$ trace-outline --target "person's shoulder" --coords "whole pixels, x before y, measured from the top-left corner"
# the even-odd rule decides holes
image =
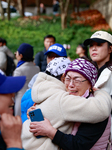
[[[39,51],[36,55],[40,55],[44,54],[44,49],[43,51]]]

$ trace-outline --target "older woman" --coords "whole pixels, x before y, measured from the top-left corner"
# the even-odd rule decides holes
[[[71,150],[73,149],[82,150],[87,150],[92,149],[90,150],[106,149],[109,137],[110,131],[110,117],[109,120],[107,118],[105,121],[95,124],[83,123],[75,122],[74,126],[72,130],[72,135],[68,135],[61,132],[52,127],[48,121],[49,120],[46,120],[40,123],[31,123],[30,127],[30,131],[34,133],[35,136],[40,135],[48,136],[48,137],[52,139],[54,144],[57,144],[60,148],[65,149]],[[92,88],[94,85],[97,78],[96,79],[97,75],[96,70],[97,69],[90,67],[94,65],[89,62],[89,61],[82,59],[77,59],[72,62],[71,63],[66,70],[65,75],[65,81],[66,91],[68,91],[70,95],[80,96],[88,98],[88,97],[93,96],[93,92]],[[105,128],[105,126],[106,127],[106,131]],[[108,121],[108,125],[107,123]]]
[[[82,122],[91,122],[91,120],[95,120],[92,122],[98,122],[97,117],[96,118],[93,114],[92,118],[89,114],[89,112],[92,112],[91,109],[94,109],[94,112],[97,116],[97,112],[99,114],[101,103],[99,104],[97,103],[101,97],[100,96],[105,94],[101,92],[96,99],[92,97],[85,99],[84,97],[69,95],[71,94],[78,95],[82,95],[86,97],[92,94],[91,89],[95,83],[97,78],[97,70],[95,66],[88,61],[80,58],[73,61],[72,70],[73,68],[76,73],[74,77],[73,74],[69,74],[66,72],[67,75],[65,79],[66,81],[64,82],[70,82],[71,86],[76,85],[77,85],[76,88],[68,88],[69,92],[65,92],[65,88],[64,84],[55,78],[48,75],[44,73],[40,73],[32,89],[32,98],[35,103],[36,101],[36,108],[41,108],[44,117],[48,118],[53,126],[63,132],[67,133],[67,134],[72,132],[73,122],[73,121]],[[35,150],[38,149],[52,149],[57,150],[58,148],[55,144],[54,146],[52,142],[49,138],[45,137],[38,139],[36,139],[35,135],[34,137],[32,133],[36,132],[35,126],[36,127],[35,123],[30,125],[30,121],[28,120],[24,122],[23,127],[22,139],[23,143],[23,147],[28,150],[29,149]],[[107,124],[108,118],[106,121],[102,122],[101,131],[101,132],[96,133],[100,129],[96,126],[95,125],[95,130],[97,130],[92,136],[93,140],[94,141],[90,142],[89,147],[92,147],[96,142],[102,134]],[[63,68],[59,66],[57,72],[56,70],[55,77],[59,71]],[[54,67],[49,69],[49,71],[53,71],[56,64],[57,63],[54,63]],[[29,126],[34,129],[30,133],[29,131]],[[95,137],[97,133],[97,138],[94,139],[93,136],[94,134]],[[84,127],[88,129],[86,125],[82,127],[84,131]],[[90,132],[93,127],[91,124],[92,127],[91,126]],[[84,90],[82,90],[82,85],[84,88]],[[87,143],[86,142],[85,147],[87,147]],[[107,97],[109,95],[105,93]],[[34,134],[38,136],[38,133]],[[77,148],[79,145],[76,144]],[[102,119],[102,113],[100,116],[101,116]],[[69,73],[71,72],[69,69]]]

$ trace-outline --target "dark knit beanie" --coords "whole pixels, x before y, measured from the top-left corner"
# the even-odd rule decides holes
[[[78,59],[73,60],[68,66],[65,72],[65,76],[66,75],[68,71],[72,71],[80,73],[82,75],[91,83],[92,87],[95,85],[97,78],[98,73],[97,69],[92,63],[85,59],[81,58],[76,58]]]
[[[34,54],[33,48],[30,44],[24,43],[23,43],[19,46],[18,50],[19,54],[22,54],[24,56],[22,57],[29,58],[33,58],[33,54]]]

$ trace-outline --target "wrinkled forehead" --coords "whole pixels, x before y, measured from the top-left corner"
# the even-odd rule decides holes
[[[83,75],[75,71],[68,71],[66,75],[67,77],[76,78],[85,78]]]

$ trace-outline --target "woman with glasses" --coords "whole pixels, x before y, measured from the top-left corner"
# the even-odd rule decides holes
[[[48,75],[44,73],[40,73],[32,89],[32,98],[36,105],[36,109],[40,108],[45,118],[49,119],[52,125],[48,125],[48,120],[43,121],[39,122],[30,122],[28,119],[23,125],[23,131],[22,135],[23,147],[28,150],[29,148],[33,150],[44,148],[47,149],[57,150],[58,146],[64,150],[68,149],[73,150],[71,149],[81,150],[98,149],[100,146],[103,150],[106,148],[109,135],[110,121],[107,126],[108,118],[102,122],[98,123],[99,119],[96,122],[98,112],[97,109],[101,112],[100,106],[99,109],[97,103],[100,97],[95,100],[93,96],[93,91],[92,89],[97,79],[97,70],[95,66],[89,61],[82,58],[78,58],[70,63],[65,72],[65,80],[64,78],[65,85],[61,82],[55,78]],[[62,70],[62,67],[57,67],[56,62],[53,62],[53,68],[50,67],[48,63],[49,68],[49,72],[51,71],[50,75],[55,75]],[[46,136],[39,139],[37,139],[34,137],[40,135]],[[93,109],[96,116],[88,113]],[[55,74],[53,74],[54,67],[56,70]],[[90,124],[92,118],[94,124]],[[102,91],[99,95],[100,96],[104,94]],[[62,89],[66,88],[67,93]],[[30,132],[28,131],[30,126]],[[105,137],[105,140],[102,138]],[[64,63],[62,66],[64,67]]]

